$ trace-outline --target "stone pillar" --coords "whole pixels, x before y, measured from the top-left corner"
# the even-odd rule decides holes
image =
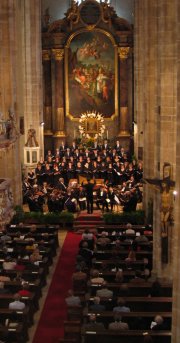
[[[130,122],[129,118],[128,99],[128,59],[130,51],[130,47],[120,47],[118,48],[119,60],[119,66],[120,72],[119,76],[120,92],[120,130],[118,136],[121,137],[129,137],[130,135]]]
[[[64,117],[65,113],[64,112],[64,63],[64,49],[54,49],[53,48],[52,53],[54,60],[54,69],[53,73],[54,89],[54,99],[53,120],[53,131],[54,143],[55,147],[53,148],[58,148],[60,144],[61,141],[64,140],[65,136]]]
[[[50,135],[50,137],[53,133],[52,132],[52,92],[51,73],[51,51],[49,50],[43,50],[42,54],[43,58],[43,68],[44,88],[44,134],[46,135]]]
[[[179,231],[180,223],[180,177],[179,179],[180,171],[180,134],[179,136],[180,128],[180,38],[179,34],[180,26],[180,3],[178,0],[174,0],[176,8],[175,7],[176,16],[174,13],[174,17],[177,20],[175,40],[177,49],[176,54],[176,59],[174,64],[174,68],[176,72],[177,78],[177,99],[175,103],[177,107],[176,115],[177,115],[176,145],[176,182],[175,189],[177,190],[177,194],[174,200],[175,207],[174,216],[175,220],[174,224],[173,237],[173,307],[172,330],[172,343],[178,343],[180,335],[180,291],[179,293],[180,287],[180,255],[179,251],[180,247],[180,229]]]
[[[18,15],[18,5],[16,0],[2,0],[0,3],[0,32],[4,33],[0,35],[0,112],[2,113],[4,120],[8,120],[8,111],[10,108],[14,110],[17,132],[19,132],[19,118],[23,112],[22,103],[22,96],[21,91],[23,87],[22,84],[22,80],[20,71],[22,67],[19,48],[21,39],[18,23],[20,19]],[[20,136],[18,133],[16,138],[3,140],[1,136],[0,143],[0,179],[9,178],[11,181],[13,196],[13,205],[21,205],[22,200],[21,183],[21,168],[20,145]]]
[[[42,58],[41,35],[41,2],[34,0],[20,0],[19,2],[21,5],[21,21],[22,33],[21,31],[23,46],[22,44],[23,54],[23,61],[21,68],[21,73],[23,77],[23,87],[24,91],[23,95],[24,105],[24,117],[25,135],[25,139],[24,143],[26,144],[28,139],[28,132],[30,128],[36,130],[36,137],[38,144],[40,148],[40,156],[44,156],[43,132],[42,128],[40,124],[43,120],[43,104],[42,69]]]
[[[163,179],[163,167],[166,162],[171,164],[173,172],[170,179],[175,180],[175,157],[176,151],[175,147],[176,117],[176,111],[175,107],[176,97],[176,82],[175,58],[176,54],[175,49],[175,38],[176,34],[175,29],[176,25],[174,21],[175,8],[174,6],[175,0],[171,1],[147,1],[139,0],[135,2],[135,47],[134,51],[135,85],[135,105],[134,107],[138,130],[136,144],[136,152],[140,147],[144,149],[144,178],[159,179]],[[172,278],[172,232],[173,228],[169,227],[168,263],[164,263],[161,258],[162,244],[160,215],[161,205],[161,198],[160,187],[156,186],[156,190],[151,186],[145,187],[144,194],[144,207],[147,213],[149,201],[153,201],[153,206],[154,210],[153,217],[154,236],[153,265],[153,270],[160,278]]]

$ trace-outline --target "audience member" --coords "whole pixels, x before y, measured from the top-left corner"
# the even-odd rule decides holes
[[[25,303],[21,301],[21,297],[17,292],[14,296],[14,301],[10,303],[9,304],[9,309],[14,310],[23,310],[25,307]]]
[[[126,235],[134,235],[135,234],[135,230],[133,229],[132,228],[132,224],[128,223],[126,226],[126,232],[125,230]]]
[[[81,301],[79,297],[80,296],[75,296],[73,291],[71,288],[68,292],[68,296],[66,297],[65,301],[68,307],[69,306],[79,306],[81,305]]]
[[[95,296],[93,300],[93,305],[92,303],[89,307],[89,310],[97,312],[101,312],[106,310],[104,309],[106,309],[104,305],[100,304],[100,300],[101,301],[100,297],[96,296]]]
[[[112,298],[113,296],[113,290],[112,292],[109,288],[108,290],[107,283],[104,281],[103,285],[102,283],[102,288],[98,290],[97,289],[96,296],[99,296],[101,298]]]
[[[128,330],[129,328],[128,324],[124,322],[122,322],[122,320],[121,316],[117,313],[114,316],[114,322],[111,322],[108,327],[108,330],[113,331],[124,330]]]
[[[113,309],[113,312],[130,312],[130,308],[126,306],[126,302],[125,299],[121,298],[118,298],[117,303],[117,307],[116,305]]]
[[[82,328],[82,333],[85,333],[87,331],[91,331],[96,332],[100,331],[105,330],[105,327],[103,323],[99,322],[97,322],[96,318],[97,320],[96,314],[91,314],[89,317],[89,322],[83,325]]]

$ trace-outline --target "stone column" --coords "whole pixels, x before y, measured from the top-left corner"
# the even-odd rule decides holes
[[[172,343],[179,343],[180,331],[180,291],[179,293],[180,287],[180,252],[179,254],[180,246],[180,229],[179,231],[180,223],[180,177],[179,179],[180,171],[180,134],[179,136],[180,128],[180,38],[179,34],[180,26],[180,3],[178,0],[174,0],[175,4],[175,8],[176,16],[174,13],[174,17],[177,20],[175,40],[176,44],[176,63],[174,64],[174,68],[176,72],[177,78],[177,99],[175,103],[177,107],[176,115],[177,115],[176,145],[176,182],[175,189],[177,190],[177,194],[174,200],[175,207],[174,216],[175,220],[173,234],[173,307],[172,330]]]
[[[22,67],[20,50],[21,32],[18,25],[20,20],[18,13],[18,5],[16,0],[2,0],[0,3],[0,32],[4,33],[0,35],[0,112],[2,113],[4,120],[8,120],[8,111],[10,108],[14,111],[17,133],[19,132],[19,119],[23,112],[22,102],[22,94],[21,92],[23,85],[20,71]],[[22,177],[21,172],[20,139],[20,135],[18,134],[12,139],[0,139],[0,179],[7,178],[11,180],[13,195],[13,205],[21,205],[22,200],[21,189],[22,189],[21,182]]]
[[[118,48],[119,60],[119,66],[120,72],[119,76],[120,90],[120,130],[118,136],[121,137],[129,137],[130,135],[130,127],[129,122],[130,122],[129,118],[128,103],[128,59],[130,51],[130,47],[120,47]]]
[[[51,51],[49,50],[43,50],[42,54],[43,58],[43,68],[44,88],[44,134],[46,135],[50,135],[50,137],[53,133],[52,132],[52,92],[51,73]]]
[[[64,107],[65,109],[64,102],[64,49],[54,49],[53,48],[52,53],[54,60],[54,69],[53,73],[54,89],[54,98],[53,119],[53,133],[55,148],[59,146],[61,141],[64,140],[65,136],[64,118],[65,112]]]

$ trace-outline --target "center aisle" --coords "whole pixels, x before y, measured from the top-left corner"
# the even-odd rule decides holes
[[[46,300],[44,306],[37,329],[34,336],[33,343],[38,343],[42,342],[51,343],[57,343],[59,338],[63,337],[63,332],[64,320],[66,320],[66,305],[64,300],[67,295],[67,291],[72,287],[72,282],[71,278],[75,267],[75,260],[78,250],[78,246],[82,236],[71,232],[69,232],[66,237],[57,264],[52,280]]]

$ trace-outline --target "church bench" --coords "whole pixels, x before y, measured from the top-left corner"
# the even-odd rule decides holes
[[[128,255],[129,251],[121,250],[117,252],[113,252],[112,250],[101,250],[99,249],[95,251],[93,256],[94,258],[102,260],[112,258],[116,255],[118,259],[118,257],[122,259],[124,259],[129,256]],[[145,251],[137,251],[136,254],[136,259],[138,260],[144,258],[152,259],[152,251],[147,251],[143,250]]]
[[[146,282],[136,283],[121,283],[123,284],[115,283],[107,283],[107,287],[113,291],[115,296],[117,295],[120,296],[124,296],[128,291],[128,296],[147,296],[150,294],[151,290],[152,283],[148,281],[144,281]],[[168,283],[161,283],[161,290],[162,296],[166,296],[171,297],[172,295],[172,284]],[[92,291],[92,294],[95,294],[97,290],[101,288],[101,286],[96,284],[97,285],[94,284],[90,286],[90,290]]]
[[[7,326],[0,326],[0,338],[3,342],[22,343],[26,342],[28,339],[28,333],[26,329],[25,331],[23,324],[21,323],[16,323],[12,322]]]
[[[2,328],[7,331],[7,330],[12,328],[13,329],[19,328],[20,330],[21,331],[17,330],[21,334],[25,341],[28,337],[28,327],[32,325],[32,321],[30,318],[30,310],[28,306],[25,306],[27,307],[23,310],[12,310],[8,308],[0,308],[0,316],[1,320],[0,321],[1,322],[0,329],[0,334]],[[8,330],[11,332],[15,332],[15,330]],[[12,324],[13,322],[14,324],[14,325]]]
[[[103,224],[105,225],[99,224],[101,225],[96,225],[96,228],[98,232],[99,233],[105,230],[110,231],[110,232],[115,230],[121,231],[125,231],[127,228],[126,224],[116,224],[111,223],[107,224]],[[153,231],[153,229],[150,225],[148,229],[145,225],[138,224],[140,225],[132,225],[132,228],[133,230],[143,232],[148,230],[149,231]]]
[[[67,319],[68,321],[72,321],[77,320],[82,321],[83,317],[83,313],[84,309],[83,306],[79,305],[81,306],[67,306]]]
[[[134,270],[143,270],[148,267],[147,266],[147,264],[149,269],[149,263],[145,262],[142,258],[142,260],[137,260],[130,263],[126,263],[128,262],[122,260],[118,260],[118,264],[119,268],[123,269],[127,269],[130,268]],[[103,259],[105,260],[92,260],[93,267],[98,269],[102,267],[102,265],[104,266],[108,266],[109,268],[113,268],[117,263],[117,259],[113,259],[109,260],[107,259]]]
[[[137,250],[145,250],[152,251],[153,246],[153,242],[152,241],[150,242],[138,242],[137,246]],[[121,245],[124,250],[127,250],[131,248],[133,240],[131,239],[129,240],[121,240]],[[105,246],[103,246],[104,251],[105,250],[110,250],[114,248],[115,246],[115,239],[113,242],[113,240]],[[102,245],[101,245],[97,242],[96,241],[96,245],[98,249],[102,249]]]
[[[126,302],[126,306],[130,308],[131,312],[144,311],[144,312],[153,311],[162,311],[160,312],[167,311],[172,311],[172,297],[149,297],[145,296],[145,297],[140,296],[138,297],[123,297],[123,298]],[[106,310],[112,310],[114,306],[118,306],[117,303],[118,297],[114,297],[112,298],[101,298],[101,304],[105,305],[106,306]],[[94,297],[90,297],[89,301],[89,305],[92,304]]]
[[[59,225],[50,225],[52,224],[47,225],[41,224],[35,224],[36,226],[37,232],[44,233],[53,233],[59,230]],[[24,231],[29,232],[31,230],[32,226],[32,224],[24,224],[24,226],[13,224],[11,224],[7,226],[8,230],[11,230],[13,232],[18,230],[19,231]]]
[[[38,242],[42,240],[46,243],[54,242],[53,243],[55,248],[59,246],[58,236],[58,232],[52,233],[46,233],[34,232],[36,233],[31,233],[32,238],[33,238]],[[13,241],[15,238],[15,241],[20,240],[24,241],[24,239],[21,239],[19,236],[20,233],[20,236],[23,236],[27,233],[22,232],[17,230],[16,232],[7,232],[8,236],[10,236]]]
[[[108,271],[101,269],[99,269],[99,276],[103,277],[107,282],[115,282],[115,279],[117,271]],[[124,281],[122,282],[127,282],[131,279],[135,277],[135,271],[133,270],[124,270],[123,273],[123,279]],[[141,277],[143,278],[147,277],[146,276],[144,272],[142,270]]]
[[[90,332],[90,331],[83,334],[83,342],[86,343],[143,343],[144,341],[144,336],[148,334],[153,338],[153,342],[162,343],[171,343],[171,332],[167,330],[168,331],[156,331],[146,330],[148,331],[140,330],[135,330],[117,331],[113,331],[105,330],[107,331],[95,332]]]
[[[108,233],[107,237],[113,241],[117,239],[118,238],[122,240],[129,239],[136,239],[134,238],[139,237],[135,234],[127,234],[123,231],[121,231],[114,234]],[[149,242],[153,239],[153,234],[147,234],[149,235],[144,234],[145,237],[147,237]],[[95,234],[95,235],[97,239],[103,236],[101,235],[103,234],[97,233],[99,234]],[[144,243],[140,241],[136,243],[140,244],[142,243]]]
[[[68,338],[68,339],[72,338],[76,339],[76,343],[80,343],[81,341],[81,321],[77,320],[70,321],[66,320],[68,321],[64,321],[64,338]]]
[[[134,329],[138,326],[136,325],[141,325],[142,330],[146,330],[150,329],[151,322],[152,322],[154,318],[157,314],[162,316],[167,329],[170,330],[171,328],[172,316],[172,312],[160,311],[155,311],[147,312],[141,311],[138,311],[134,312],[118,312],[122,319],[122,321],[128,323],[130,331]],[[114,318],[115,312],[111,311],[103,311],[99,313],[96,313],[96,316],[98,322],[103,322],[106,328],[108,328],[109,323],[113,322]],[[86,322],[89,316],[93,313],[95,313],[94,311],[89,311],[86,313],[84,313],[84,321]]]

